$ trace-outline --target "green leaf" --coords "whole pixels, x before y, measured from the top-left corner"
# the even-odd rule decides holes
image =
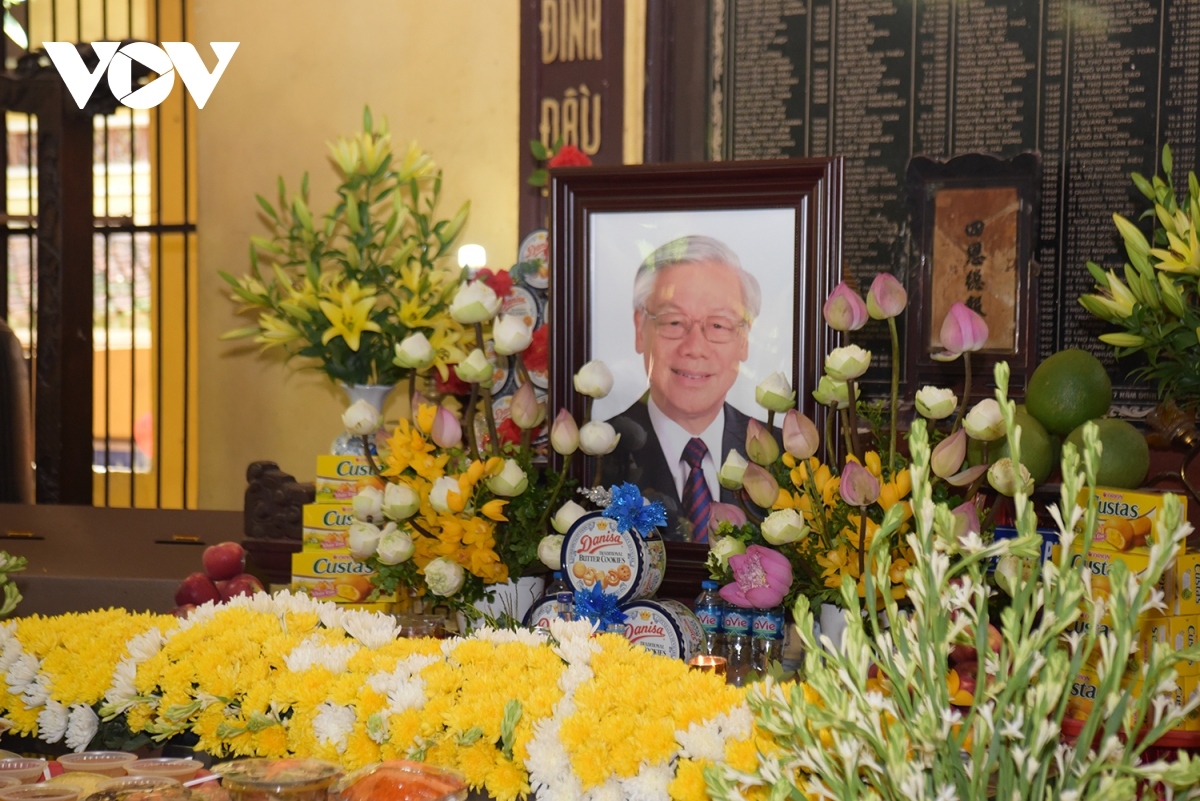
[[[1162,152],[1162,164],[1164,172],[1169,179],[1173,171],[1173,159],[1169,144],[1164,144]]]
[[[530,142],[530,151],[536,160],[543,161],[549,158],[549,152],[543,143],[538,139],[532,139]]]
[[[272,205],[260,194],[256,194],[257,201],[266,214],[274,221],[278,222],[278,216],[276,211]]]
[[[1133,172],[1131,176],[1134,183],[1144,196],[1153,202],[1155,199],[1155,193],[1153,187],[1147,179],[1139,173]]]
[[[363,116],[363,126],[365,131],[369,133],[372,132],[373,120],[369,106],[365,106]]]
[[[309,194],[309,173],[306,171],[303,175],[301,185],[301,195],[307,202]]]
[[[484,733],[481,727],[475,726],[461,733],[457,739],[457,744],[462,747],[470,746],[480,739]]]
[[[219,335],[219,340],[225,341],[245,338],[257,335],[260,331],[259,326],[252,326],[243,328],[235,329],[225,332]]]
[[[506,758],[512,759],[512,751],[515,739],[515,729],[522,715],[522,705],[518,699],[510,699],[505,706],[504,713],[501,723],[501,739],[503,744],[502,751]]]
[[[1106,272],[1099,265],[1089,260],[1086,264],[1087,268],[1095,280],[1098,286],[1105,288],[1109,288],[1109,281]]]
[[[527,183],[533,186],[542,187],[546,185],[548,180],[549,174],[547,169],[537,169],[527,178]]]

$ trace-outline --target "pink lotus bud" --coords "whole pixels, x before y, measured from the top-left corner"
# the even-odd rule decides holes
[[[954,521],[954,539],[961,540],[971,533],[980,534],[981,524],[976,503],[972,500],[962,503],[951,511]]]
[[[737,505],[714,502],[711,508],[709,523],[710,542],[717,533],[721,523],[727,522],[735,528],[739,528],[747,523],[747,517],[743,510]]]
[[[967,446],[967,435],[964,429],[959,428],[955,433],[939,442],[932,452],[930,463],[931,470],[937,477],[948,478],[956,474],[961,466],[966,456]]]
[[[579,448],[579,431],[576,423],[571,413],[564,408],[560,410],[551,428],[550,439],[554,451],[564,456],[573,454]]]
[[[436,445],[442,448],[452,448],[457,446],[461,443],[462,433],[461,425],[453,413],[445,407],[439,407],[432,423],[430,436]]]
[[[513,421],[520,429],[527,430],[535,428],[545,420],[545,406],[538,401],[531,383],[526,382],[521,385],[512,397],[510,404],[510,414]]]
[[[769,465],[777,459],[780,453],[779,446],[771,432],[756,419],[751,418],[748,424],[746,438],[746,452],[750,460],[760,465]]]
[[[840,331],[853,331],[862,328],[869,317],[867,307],[859,295],[855,292],[843,281],[837,285],[826,301],[823,308],[824,318],[830,327]]]
[[[851,506],[864,507],[873,503],[878,499],[880,491],[879,481],[864,467],[855,461],[848,461],[841,475],[839,486],[839,491],[843,500]]]
[[[797,460],[806,460],[815,454],[820,444],[820,436],[815,424],[805,415],[792,408],[785,416],[782,427],[783,442],[785,450]]]
[[[754,463],[750,463],[746,468],[743,478],[743,487],[753,503],[762,508],[769,509],[773,507],[779,496],[779,487],[773,476],[764,468]]]
[[[867,296],[866,305],[871,319],[881,320],[893,318],[900,314],[905,310],[907,303],[907,292],[898,280],[892,275],[888,273],[878,273],[873,281]]]
[[[961,302],[955,302],[943,322],[940,333],[941,344],[945,351],[933,357],[943,361],[951,361],[963,353],[977,351],[983,348],[988,338],[988,326],[981,316]]]

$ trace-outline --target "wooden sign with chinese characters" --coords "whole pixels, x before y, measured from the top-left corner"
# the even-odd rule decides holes
[[[935,217],[932,248],[931,315],[933,321],[943,320],[954,303],[961,302],[981,315],[987,321],[989,334],[985,350],[1000,353],[1014,353],[1017,341],[1017,301],[1019,285],[1017,264],[1019,199],[1016,187],[947,189],[939,191],[934,202]],[[939,326],[930,328],[929,346],[931,350],[941,350]]]
[[[548,228],[549,197],[541,188],[529,186],[525,180],[541,166],[530,151],[529,140],[538,139],[549,149],[561,140],[564,145],[575,145],[597,165],[621,165],[623,154],[625,4],[619,0],[522,0],[521,29],[520,167],[521,187],[519,229],[522,236],[537,228]]]

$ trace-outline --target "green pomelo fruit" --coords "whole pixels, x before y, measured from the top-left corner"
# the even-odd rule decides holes
[[[1098,485],[1118,488],[1133,489],[1141,486],[1149,470],[1149,448],[1144,436],[1133,426],[1124,420],[1110,419],[1099,419],[1094,421],[1098,427],[1099,441],[1103,445],[1097,477]],[[1082,424],[1066,437],[1066,442],[1074,444],[1082,455],[1084,445]]]
[[[1089,420],[1103,417],[1109,410],[1112,398],[1111,381],[1102,364],[1091,354],[1079,349],[1068,349],[1054,354],[1041,363],[1030,378],[1026,391],[1025,402],[1028,412],[1042,424],[1048,433],[1067,434]]]

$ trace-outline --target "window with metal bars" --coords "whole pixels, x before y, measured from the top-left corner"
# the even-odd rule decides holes
[[[38,497],[101,506],[195,508],[197,493],[196,190],[194,108],[179,81],[166,101],[149,111],[124,109],[92,117],[92,386],[72,388],[78,402],[58,413],[91,416],[91,497],[69,497],[38,475]],[[33,114],[5,113],[6,191],[0,218],[0,258],[5,261],[6,280],[0,287],[0,309],[24,346],[32,376],[38,374],[38,119]],[[13,19],[28,37],[28,50],[6,36],[6,69],[15,69],[18,59],[38,50],[43,41],[188,41],[188,8],[185,0],[33,0],[10,6]],[[34,414],[46,414],[46,404],[38,405],[38,381],[30,381]]]

